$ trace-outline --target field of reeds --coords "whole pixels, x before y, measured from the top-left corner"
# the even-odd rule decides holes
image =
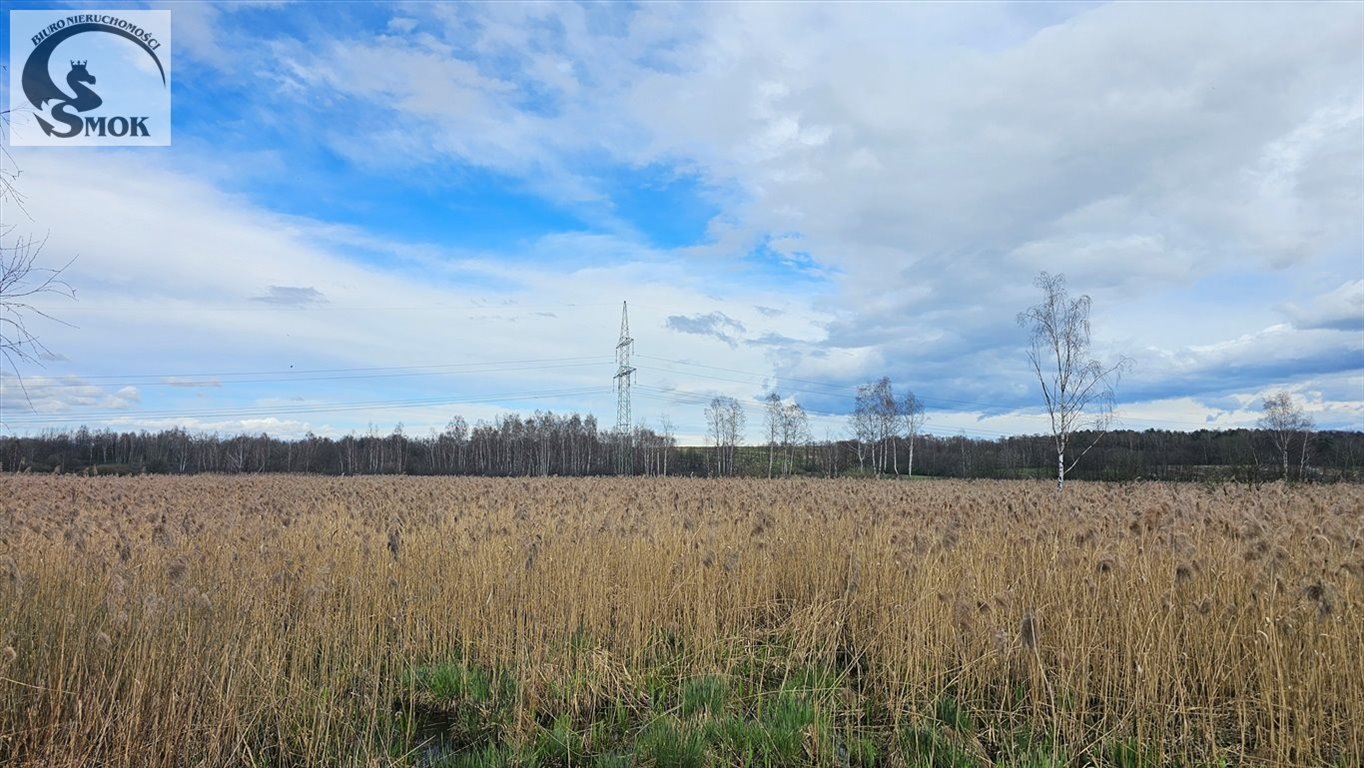
[[[0,764],[19,766],[753,766],[1153,766],[1360,765],[1364,739],[1364,491],[1357,486],[1068,485],[1062,498],[1049,483],[925,481],[215,477],[92,478],[0,475]]]

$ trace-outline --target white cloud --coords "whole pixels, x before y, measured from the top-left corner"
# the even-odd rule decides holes
[[[1297,327],[1311,329],[1332,329],[1348,331],[1364,331],[1364,279],[1346,281],[1332,290],[1313,298],[1305,307],[1292,302],[1285,306],[1285,312]]]
[[[133,155],[101,155],[94,171],[89,158],[55,153],[22,156],[29,207],[37,222],[53,222],[49,252],[79,255],[68,275],[80,298],[55,313],[73,326],[46,325],[40,334],[47,345],[68,359],[53,370],[102,374],[107,384],[57,387],[39,378],[38,415],[10,413],[18,426],[38,424],[42,414],[63,414],[63,423],[88,416],[91,423],[158,425],[184,417],[187,424],[251,427],[250,418],[270,418],[345,431],[347,424],[403,419],[413,429],[440,426],[454,413],[495,412],[499,407],[583,409],[609,415],[620,302],[628,298],[639,351],[665,359],[691,359],[738,367],[760,365],[748,349],[719,354],[705,338],[678,338],[664,329],[666,318],[699,307],[734,318],[754,333],[815,339],[817,314],[791,302],[778,291],[727,286],[720,292],[681,262],[615,238],[554,236],[528,246],[528,254],[571,248],[579,258],[550,271],[534,258],[499,261],[492,255],[458,252],[442,263],[446,251],[430,243],[392,244],[378,254],[364,247],[378,242],[346,227],[278,215]],[[503,284],[491,289],[444,278],[448,273],[498,275]],[[312,403],[262,402],[260,392],[307,392]],[[753,386],[718,380],[714,389],[752,397]],[[797,310],[769,317],[756,307],[779,306]],[[385,258],[393,250],[407,255],[395,270]],[[91,181],[73,188],[64,180],[85,172]],[[80,226],[71,226],[71,210],[80,210]],[[232,419],[233,410],[260,415]],[[350,256],[357,247],[373,261]],[[7,388],[5,402],[17,409]]]
[[[103,411],[125,411],[136,407],[142,398],[136,386],[127,385],[116,388],[98,384],[76,377],[61,377],[36,374],[25,375],[22,379],[9,371],[0,372],[0,422],[18,422],[34,415],[60,415],[79,412],[83,409],[97,409]]]
[[[690,389],[747,397],[785,376],[845,387],[882,373],[958,406],[966,418],[1001,419],[1032,395],[1013,315],[1038,299],[1029,281],[1040,268],[1067,273],[1074,291],[1093,294],[1096,347],[1139,358],[1128,391],[1183,421],[1204,400],[1286,384],[1307,390],[1364,368],[1358,328],[1364,292],[1364,84],[1364,12],[1356,4],[1228,5],[740,4],[611,6],[413,3],[391,18],[383,34],[343,31],[335,38],[284,40],[271,35],[226,61],[218,11],[193,13],[177,41],[224,71],[265,76],[316,139],[368,172],[406,173],[448,159],[508,175],[556,203],[573,206],[610,233],[548,233],[508,255],[422,242],[391,242],[357,227],[281,215],[221,192],[202,179],[231,179],[231,165],[196,154],[174,170],[120,155],[23,157],[26,189],[61,252],[80,253],[79,332],[52,332],[74,366],[108,360],[111,347],[138,361],[240,362],[244,366],[400,365],[435,359],[535,359],[611,352],[621,299],[630,298],[640,350],[760,374],[740,382],[711,379]],[[602,167],[664,167],[698,177],[722,212],[709,224],[710,241],[672,252],[642,246],[615,217]],[[784,275],[761,282],[731,261],[764,241]],[[733,320],[701,328],[726,335],[665,332],[668,318]],[[269,306],[275,291],[315,291],[300,309]],[[250,158],[271,174],[288,173],[288,158],[266,150]],[[565,386],[609,384],[606,371],[563,374]],[[367,120],[338,121],[337,105],[365,105]],[[788,276],[815,281],[820,289],[798,294]],[[483,386],[509,388],[519,374],[489,377]],[[610,393],[581,400],[607,414]]]

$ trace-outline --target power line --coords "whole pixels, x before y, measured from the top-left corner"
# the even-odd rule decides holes
[[[400,375],[440,375],[444,373],[462,373],[466,371],[454,369],[487,368],[483,370],[467,371],[474,373],[503,372],[509,370],[525,370],[525,368],[502,368],[497,366],[527,365],[533,368],[544,367],[570,367],[608,362],[612,358],[605,356],[579,356],[571,357],[531,359],[444,364],[432,364],[405,366],[384,366],[312,369],[281,369],[254,371],[224,372],[99,374],[92,375],[68,374],[63,377],[84,380],[118,380],[141,385],[164,384],[160,381],[147,382],[129,381],[136,379],[216,379],[245,376],[279,376],[283,378],[254,381],[235,380],[230,383],[269,383],[277,381],[302,380],[332,380],[332,377],[306,378],[316,374],[336,374],[399,371],[427,372]],[[562,366],[545,366],[549,363],[574,363]],[[339,376],[334,378],[367,378],[361,375],[352,377]]]
[[[210,377],[201,379],[174,377],[166,377],[174,380],[148,381],[122,380],[127,386],[183,388],[219,388],[247,384],[320,382],[409,378],[429,376],[448,376],[500,373],[602,366],[606,358],[590,363],[580,363],[462,370],[458,371],[443,371],[347,375],[341,376],[306,376],[253,379],[240,379],[224,381]],[[30,379],[29,384],[30,389],[72,389],[95,386],[78,377],[63,377],[63,379],[47,379],[34,382]]]
[[[270,406],[192,411],[174,410],[128,412],[115,410],[87,412],[70,415],[45,415],[8,419],[12,425],[31,426],[54,424],[75,424],[89,422],[107,422],[132,419],[183,418],[259,418],[271,416],[287,416],[380,409],[451,406],[465,404],[499,403],[510,400],[515,401],[575,397],[602,392],[600,388],[584,388],[501,393],[460,398],[448,397],[310,404],[294,406]]]
[[[613,306],[613,303],[574,303],[523,305],[485,304],[476,303],[458,304],[416,304],[392,306],[378,305],[362,305],[323,303],[291,304],[260,299],[251,305],[154,304],[142,303],[132,306],[111,306],[83,305],[76,308],[76,312],[250,312],[309,312],[326,311],[357,312],[393,311],[470,310],[500,311],[510,314],[530,312],[548,309],[583,308]]]

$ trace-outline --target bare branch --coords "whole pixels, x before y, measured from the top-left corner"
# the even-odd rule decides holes
[[[41,266],[39,258],[47,242],[46,236],[40,239],[17,232],[16,224],[0,224],[0,367],[11,370],[30,409],[34,407],[19,364],[42,366],[43,358],[52,354],[30,327],[29,320],[35,317],[71,326],[37,305],[36,299],[45,295],[54,295],[74,299],[75,291],[63,276],[75,259],[55,268]],[[20,172],[7,149],[0,147],[0,206],[12,206],[29,216],[23,205],[23,197],[17,185]],[[6,124],[10,116],[8,112],[0,114]]]

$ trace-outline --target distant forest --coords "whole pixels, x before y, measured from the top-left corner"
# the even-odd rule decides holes
[[[910,439],[898,436],[881,445],[882,461],[867,461],[877,453],[857,440],[774,442],[758,445],[678,446],[673,436],[636,428],[628,440],[598,426],[593,416],[538,413],[525,417],[514,414],[470,426],[461,418],[453,419],[444,431],[410,436],[401,429],[335,438],[312,435],[293,440],[257,435],[193,434],[179,428],[160,432],[52,431],[35,436],[0,438],[0,471],[58,472],[92,474],[295,473],[517,476],[660,475],[701,476],[862,476],[906,474]],[[1283,470],[1271,434],[1260,430],[1117,431],[1104,435],[1067,476],[1074,479],[1117,480],[1213,480],[1266,481],[1282,478]],[[1052,478],[1057,456],[1049,435],[984,439],[919,435],[913,445],[914,476],[985,478]],[[1295,439],[1289,473],[1293,480],[1332,481],[1364,479],[1364,432],[1317,431]],[[887,447],[899,458],[892,464],[883,459]],[[1076,432],[1077,444],[1089,444],[1088,436]]]

